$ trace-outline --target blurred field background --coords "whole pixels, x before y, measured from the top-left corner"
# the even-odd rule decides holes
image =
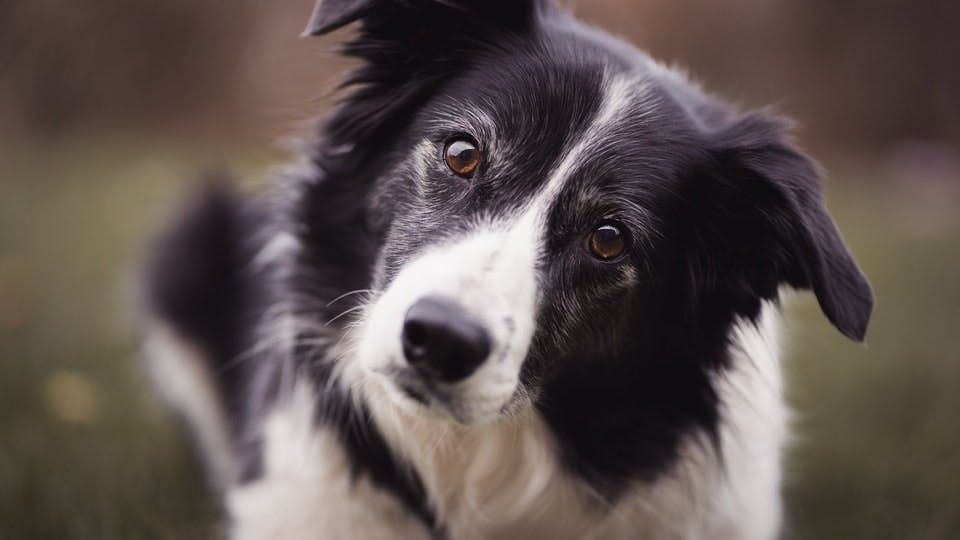
[[[333,40],[298,39],[312,6],[310,0],[264,2],[209,0],[0,0],[0,540],[27,538],[206,538],[221,535],[222,527],[183,437],[146,385],[137,354],[136,265],[149,235],[203,168],[227,167],[256,187],[287,155],[275,141],[309,132],[309,122],[333,103],[332,86],[347,64],[332,55]],[[787,537],[800,539],[891,538],[930,539],[960,538],[960,31],[960,3],[935,0],[584,0],[566,3],[587,20],[626,37],[663,59],[686,67],[711,89],[751,107],[773,103],[802,122],[798,140],[824,162],[829,205],[876,291],[877,305],[866,348],[845,341],[822,319],[810,294],[789,301],[785,326],[790,400],[795,405],[797,437],[787,459]]]

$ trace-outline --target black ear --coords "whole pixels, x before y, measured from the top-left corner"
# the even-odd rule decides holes
[[[446,11],[450,14],[463,20],[472,19],[480,19],[485,22],[512,26],[524,23],[535,10],[547,4],[549,0],[318,0],[304,35],[322,35],[368,16],[374,17],[385,14],[395,14],[402,11],[412,14],[424,15],[430,12],[437,13]],[[443,33],[443,27],[432,29]],[[397,24],[402,24],[403,20],[393,20]]]
[[[812,161],[794,148],[786,138],[787,123],[765,113],[754,113],[738,119],[713,135],[711,164],[706,174],[699,175],[698,211],[702,212],[698,236],[702,248],[713,256],[711,283],[717,289],[728,287],[725,298],[739,311],[756,310],[753,298],[774,299],[781,283],[813,290],[825,315],[845,335],[860,342],[864,338],[872,309],[873,295],[870,286],[849,252],[836,226],[824,207],[817,168]]]
[[[348,24],[362,17],[366,11],[372,8],[377,2],[373,0],[318,0],[304,34],[314,36],[324,34]]]

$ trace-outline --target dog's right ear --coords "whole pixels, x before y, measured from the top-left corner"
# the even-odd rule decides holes
[[[550,0],[318,0],[305,35],[323,35],[354,22],[359,22],[357,32],[346,40],[341,49],[341,54],[360,60],[360,64],[341,85],[353,89],[327,124],[326,131],[332,146],[372,148],[371,143],[387,140],[404,127],[416,107],[447,80],[470,68],[474,59],[486,51],[495,50],[508,41],[534,32],[541,19],[552,13]]]
[[[318,0],[304,34],[306,36],[313,36],[322,35],[346,25],[361,18],[365,12],[375,6],[377,0]]]

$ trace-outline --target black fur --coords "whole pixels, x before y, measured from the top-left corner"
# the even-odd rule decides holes
[[[281,303],[321,324],[362,301],[351,295],[331,306],[329,301],[357,289],[384,289],[420,247],[453,234],[482,214],[509,215],[542,188],[561,148],[581,135],[598,110],[609,73],[629,73],[641,83],[644,97],[621,112],[631,121],[604,135],[604,147],[579,164],[550,211],[540,279],[541,304],[535,337],[521,379],[554,434],[567,467],[612,502],[634,481],[654,481],[674,463],[681,439],[698,431],[715,440],[724,409],[713,383],[729,366],[729,333],[736,320],[756,320],[763,301],[776,301],[780,285],[813,290],[826,316],[843,334],[862,341],[872,307],[872,293],[824,208],[815,165],[788,142],[785,123],[766,112],[741,114],[650,64],[641,53],[585,27],[542,0],[326,0],[320,4],[307,30],[316,36],[359,20],[360,29],[343,50],[362,63],[344,84],[352,90],[323,127],[308,170],[272,204],[260,209],[254,226],[230,197],[215,191],[163,244],[151,277],[155,311],[209,351],[234,420],[239,445],[256,460],[259,417],[279,391],[280,377],[274,364],[249,362],[239,371],[226,367],[253,342],[253,322]],[[440,532],[417,474],[396,458],[362,407],[338,389],[321,394],[316,418],[338,430],[358,473],[390,490],[427,524]],[[515,150],[463,183],[433,171],[422,196],[412,188],[413,172],[402,167],[417,142],[431,140],[439,149],[450,136],[470,135],[486,153],[487,132],[456,114],[458,106],[481,111],[497,125],[499,147]],[[279,273],[242,275],[252,256],[245,240],[273,230],[294,231],[304,248]],[[631,233],[630,255],[614,264],[591,259],[583,249],[583,232],[605,218],[623,224]],[[294,370],[311,375],[319,388],[335,388],[323,347],[304,345],[296,349]],[[323,335],[301,330],[302,344]],[[350,318],[331,323],[332,332],[341,332]]]

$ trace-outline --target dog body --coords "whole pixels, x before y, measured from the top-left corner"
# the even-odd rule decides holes
[[[781,286],[813,289],[826,315],[845,335],[862,340],[872,304],[871,292],[823,207],[815,167],[787,142],[782,122],[764,113],[739,114],[633,48],[580,24],[545,1],[324,0],[319,4],[307,31],[319,35],[360,20],[359,32],[344,48],[363,63],[347,82],[355,88],[325,125],[306,165],[280,182],[273,195],[250,203],[219,187],[201,196],[160,241],[150,266],[148,356],[158,387],[195,433],[213,481],[223,491],[234,537],[252,538],[772,538],[780,527],[780,450],[786,434],[776,339],[776,306]]]

